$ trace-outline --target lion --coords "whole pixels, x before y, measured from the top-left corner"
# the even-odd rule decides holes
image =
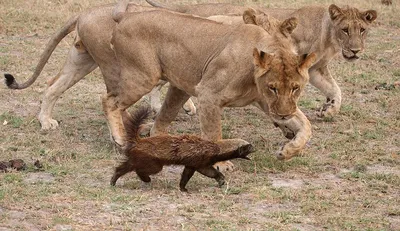
[[[372,22],[376,20],[378,13],[374,10],[361,11],[356,8],[348,6],[341,8],[333,4],[327,8],[319,6],[307,6],[297,10],[285,9],[256,8],[261,13],[263,12],[279,19],[291,17],[295,17],[299,20],[299,24],[292,34],[299,55],[308,54],[313,52],[317,54],[317,60],[309,70],[310,83],[321,91],[326,97],[326,101],[322,106],[317,114],[322,117],[335,116],[340,110],[342,98],[340,89],[337,83],[330,73],[328,67],[329,62],[336,56],[341,53],[345,60],[352,61],[359,59],[359,55],[364,49],[364,43]],[[169,6],[152,0],[146,0],[150,5],[182,13],[189,12],[200,16],[207,17],[215,15],[229,15],[228,18],[234,15],[239,15],[248,7],[225,4],[199,4],[194,12],[192,5],[173,5]],[[230,19],[232,23],[244,23],[240,20]]]
[[[71,32],[76,31],[77,34],[68,56],[62,68],[56,76],[48,81],[48,87],[45,92],[42,100],[41,107],[38,117],[42,130],[54,129],[58,127],[58,123],[52,116],[54,107],[56,102],[63,93],[99,66],[105,82],[107,90],[114,88],[118,81],[113,77],[119,75],[119,68],[113,52],[109,46],[112,32],[115,25],[112,15],[114,4],[110,4],[87,10],[79,15],[73,17],[64,24],[62,28],[53,35],[50,39],[44,50],[32,76],[24,83],[17,83],[14,77],[9,74],[4,74],[7,86],[12,89],[24,89],[32,85],[37,79],[58,44]],[[150,10],[154,10],[153,7],[128,4],[127,12],[138,12]],[[184,106],[185,111],[190,115],[196,114],[196,109],[192,101],[190,99]],[[160,106],[159,98],[155,97],[150,97],[150,103],[155,111],[159,110]],[[157,95],[154,91],[151,95]]]
[[[308,70],[316,58],[314,53],[304,57],[297,55],[289,35],[297,25],[296,18],[289,18],[279,24],[279,29],[268,31],[262,27],[267,19],[262,15],[253,15],[250,10],[243,15],[254,18],[249,23],[236,26],[228,25],[197,17],[164,11],[150,11],[132,14],[127,13],[115,19],[119,22],[114,30],[111,42],[121,69],[118,86],[105,95],[103,99],[103,106],[112,135],[116,143],[124,144],[124,128],[122,118],[122,113],[146,94],[161,80],[167,80],[170,84],[165,100],[150,132],[152,136],[165,133],[167,127],[176,116],[179,109],[190,96],[197,97],[199,105],[198,111],[202,138],[211,141],[218,141],[222,139],[221,122],[221,115],[224,107],[240,107],[255,103],[275,122],[286,127],[295,133],[295,137],[286,144],[277,154],[278,159],[288,159],[302,151],[311,136],[311,126],[307,118],[297,107],[297,102],[308,80]]]

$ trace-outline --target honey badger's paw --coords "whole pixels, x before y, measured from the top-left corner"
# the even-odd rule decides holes
[[[327,102],[323,104],[322,108],[320,110],[317,114],[319,117],[331,117],[339,113],[340,109],[340,103],[338,100],[327,98]]]
[[[227,171],[233,171],[234,169],[234,164],[230,161],[221,161],[223,162],[219,162],[213,165],[214,168],[222,172]]]

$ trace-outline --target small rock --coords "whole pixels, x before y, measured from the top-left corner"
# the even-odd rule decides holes
[[[39,172],[35,173],[29,173],[25,179],[24,180],[25,183],[34,184],[40,182],[50,183],[54,181],[55,179],[56,178],[49,173]]]
[[[57,225],[54,227],[56,231],[69,231],[73,230],[73,227],[70,225],[59,225],[61,224]]]

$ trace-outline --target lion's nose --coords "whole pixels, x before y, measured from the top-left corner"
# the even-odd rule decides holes
[[[359,50],[361,49],[349,49],[355,54],[356,54],[361,51]]]
[[[291,118],[293,116],[290,114],[278,114],[278,115],[282,120],[286,120]]]

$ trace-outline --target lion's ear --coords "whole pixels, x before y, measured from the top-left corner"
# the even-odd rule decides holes
[[[244,12],[243,17],[245,24],[251,24],[259,26],[269,33],[271,34],[272,32],[276,30],[277,26],[276,25],[280,24],[280,21],[272,17],[271,17],[264,13],[259,11],[257,12],[253,9],[249,9]]]
[[[298,22],[297,18],[293,17],[290,18],[285,20],[280,26],[280,30],[284,35],[289,36],[297,26]]]
[[[343,13],[342,9],[335,5],[336,4],[331,4],[333,5],[330,5],[328,10],[329,10],[330,17],[332,20],[336,20],[339,16],[343,15]]]
[[[309,68],[313,65],[316,60],[316,55],[313,51],[313,53],[309,54],[304,58],[305,57],[300,57],[300,61],[301,65],[300,63],[299,68],[301,71],[308,71]]]
[[[265,51],[260,51],[256,48],[254,48],[253,52],[254,64],[259,67],[264,69],[267,70],[270,68],[269,65],[271,62],[273,58],[273,55],[263,52]]]
[[[366,11],[362,13],[363,17],[366,22],[371,23],[375,20],[376,20],[377,16],[377,12],[374,10],[369,10],[367,11]]]
[[[254,9],[250,8],[248,10],[244,11],[243,16],[243,20],[245,23],[246,24],[252,24],[257,25],[256,20],[256,16],[255,18],[256,12]]]

